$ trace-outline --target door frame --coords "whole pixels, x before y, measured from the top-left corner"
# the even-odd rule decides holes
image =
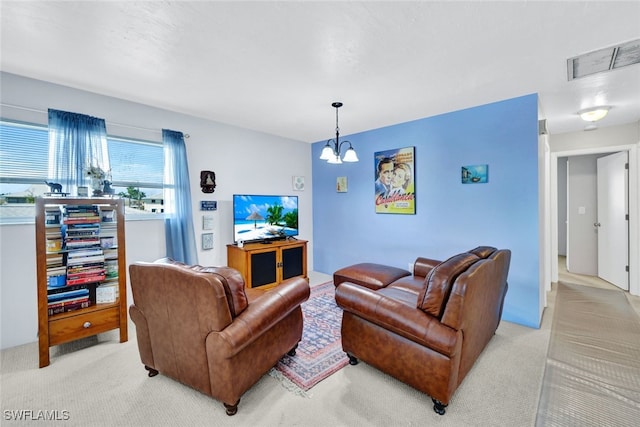
[[[545,252],[544,262],[551,270],[551,281],[546,283],[546,291],[551,290],[551,282],[558,281],[558,208],[557,204],[558,190],[558,171],[557,164],[558,158],[590,154],[610,153],[622,151],[628,151],[629,169],[628,177],[629,182],[629,293],[640,297],[640,202],[639,198],[640,188],[640,176],[638,169],[640,161],[639,143],[617,146],[597,147],[555,152],[551,152],[551,159],[549,166],[550,183],[549,194],[550,218],[548,218],[551,228],[551,238]]]

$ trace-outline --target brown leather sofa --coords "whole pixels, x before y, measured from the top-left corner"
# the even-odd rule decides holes
[[[269,290],[245,289],[243,279],[239,272],[229,267],[211,267],[189,266],[166,258],[152,263],[134,263],[129,268],[133,300],[129,312],[135,326],[141,360],[151,377],[161,373],[223,402],[227,415],[234,415],[242,395],[278,362],[285,353],[293,355],[302,336],[303,318],[300,304],[309,298],[310,290],[308,282],[301,278],[292,278]]]
[[[343,309],[342,332],[342,346],[354,366],[359,359],[432,397],[435,411],[443,416],[452,396],[494,334],[500,321],[504,299],[508,288],[507,281],[511,252],[490,247],[479,247],[467,252],[456,255],[443,262],[421,257],[414,262],[413,272],[389,266],[367,263],[346,267],[335,272],[336,302]]]

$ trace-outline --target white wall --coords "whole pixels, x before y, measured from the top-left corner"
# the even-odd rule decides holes
[[[311,159],[311,146],[307,143],[236,127],[135,103],[5,73],[0,73],[1,118],[46,124],[48,107],[105,118],[109,135],[161,141],[161,128],[180,131],[190,135],[186,142],[189,166],[196,238],[199,246],[203,212],[199,211],[200,200],[218,200],[218,210],[214,212],[214,250],[198,251],[199,263],[203,265],[226,265],[226,244],[232,243],[232,195],[236,193],[277,194],[294,194],[299,196],[299,211],[300,239],[310,240],[312,236],[312,194],[310,190],[295,193],[292,189],[292,176],[306,176],[306,189],[312,188]],[[0,318],[0,346],[4,348],[35,341],[37,329],[35,278],[35,240],[33,224],[0,226],[0,294],[2,298]],[[127,262],[156,259],[165,255],[163,221],[127,221]],[[213,194],[202,194],[199,184],[199,170],[215,170],[217,187]],[[311,240],[308,245],[308,269],[313,271],[313,245]]]

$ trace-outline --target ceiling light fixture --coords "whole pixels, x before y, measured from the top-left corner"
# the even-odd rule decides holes
[[[602,119],[607,115],[609,110],[612,107],[606,106],[598,106],[579,111],[578,114],[582,120],[593,123]]]
[[[340,164],[343,162],[358,162],[359,160],[354,149],[349,141],[344,141],[340,142],[339,138],[338,109],[344,104],[340,102],[335,102],[331,104],[336,110],[336,135],[335,140],[332,139],[328,140],[322,151],[320,158],[321,160],[325,160],[329,163],[334,164]],[[341,160],[340,156],[341,146],[346,143],[350,145],[349,146]]]

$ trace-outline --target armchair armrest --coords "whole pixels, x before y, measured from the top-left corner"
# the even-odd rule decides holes
[[[344,310],[377,325],[449,357],[453,357],[456,351],[459,332],[442,324],[434,317],[415,307],[408,306],[399,301],[380,294],[370,289],[347,282],[343,282],[336,289],[336,304]]]
[[[440,261],[422,257],[418,257],[414,264],[413,272],[414,276],[420,276],[426,278],[430,271],[436,266],[442,262]]]
[[[138,307],[132,304],[129,308],[130,317],[136,327],[136,335],[139,348],[140,357],[143,364],[149,367],[154,367],[154,362],[153,353],[147,321],[144,315]]]
[[[223,331],[210,333],[207,339],[207,348],[214,344],[217,348],[215,352],[231,357],[238,353],[278,322],[299,307],[301,303],[307,300],[310,294],[310,288],[308,282],[299,276],[284,281],[257,298],[228,326]]]

